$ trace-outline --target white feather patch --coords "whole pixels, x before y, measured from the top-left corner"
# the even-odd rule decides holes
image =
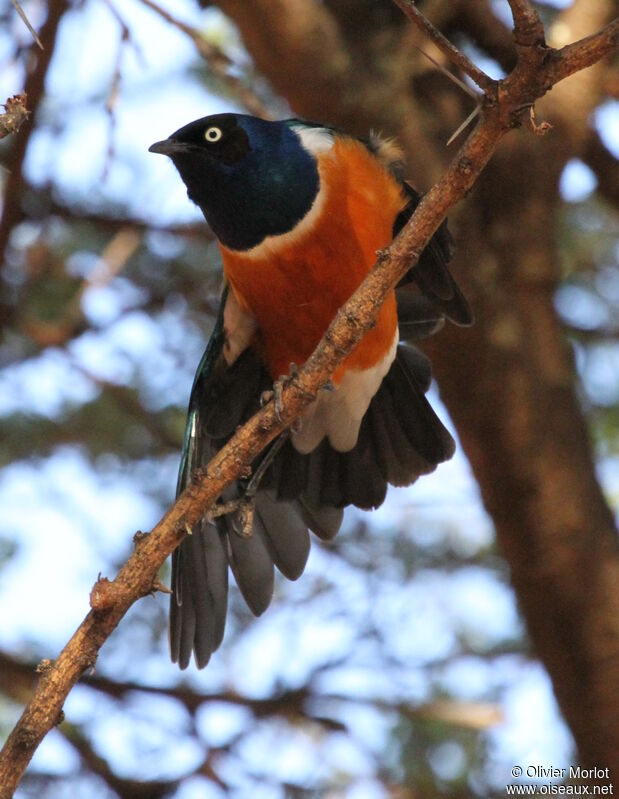
[[[386,138],[374,131],[370,131],[369,138],[370,148],[381,165],[395,176],[399,180],[404,180],[404,156],[403,151],[394,138]]]
[[[329,151],[333,145],[334,141],[333,132],[325,128],[305,127],[302,124],[297,126],[292,126],[292,130],[298,135],[305,149],[313,155],[317,155]]]
[[[240,305],[233,290],[230,289],[224,310],[224,336],[223,355],[228,366],[232,365],[243,351],[248,347],[257,329],[257,322],[254,316]]]
[[[372,368],[365,370],[350,370],[345,374],[337,388],[332,391],[322,391],[302,417],[300,431],[292,433],[292,443],[299,452],[305,454],[314,450],[326,435],[334,449],[340,452],[350,451],[357,443],[361,422],[384,377],[393,363],[399,338],[397,330],[391,348],[385,357]]]

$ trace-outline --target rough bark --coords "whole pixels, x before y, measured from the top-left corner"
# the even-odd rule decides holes
[[[0,114],[0,139],[18,132],[21,126],[27,118],[29,113],[27,107],[27,95],[23,93],[7,99],[4,105],[5,113]]]

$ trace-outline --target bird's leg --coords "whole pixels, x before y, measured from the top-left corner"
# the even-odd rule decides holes
[[[286,385],[294,382],[299,374],[299,368],[296,364],[291,362],[288,375],[282,375],[273,383],[273,389],[262,393],[260,400],[261,407],[263,407],[274,398],[275,413],[277,418],[281,423],[281,414],[283,410],[283,390]],[[300,432],[302,425],[302,418],[300,417],[293,422],[290,426],[290,430],[294,433]],[[322,390],[329,391],[334,391],[334,386],[330,379],[322,386]]]
[[[299,367],[294,363],[290,363],[288,375],[281,375],[277,381],[275,381],[273,388],[274,396],[275,412],[279,421],[281,421],[281,414],[283,410],[283,400],[282,396],[284,387],[288,384],[293,382],[298,375],[299,371]]]
[[[249,538],[253,533],[254,499],[249,500],[244,496],[222,503],[217,503],[206,515],[207,522],[211,523],[217,518],[221,516],[234,514],[238,515],[241,525],[241,529],[239,533],[233,525],[233,528],[240,536]]]
[[[251,537],[252,533],[256,495],[263,477],[276,456],[289,437],[289,432],[285,429],[275,441],[262,460],[243,492],[242,496],[237,499],[215,505],[208,514],[208,518],[211,522],[216,517],[228,514],[237,514],[241,523],[241,536],[246,537]]]
[[[284,430],[275,440],[263,459],[254,473],[245,490],[245,498],[254,499],[264,475],[278,453],[289,438],[289,430]]]
[[[263,391],[260,400],[261,407],[263,407],[272,399],[274,400],[275,412],[278,421],[281,422],[281,414],[283,410],[283,401],[282,396],[285,385],[293,381],[299,373],[299,367],[294,363],[290,363],[289,375],[281,375],[278,379],[274,381],[272,390]]]

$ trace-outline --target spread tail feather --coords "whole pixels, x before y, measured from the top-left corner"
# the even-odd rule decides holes
[[[178,663],[182,670],[188,666],[193,650],[199,668],[205,666],[214,650],[218,648],[223,638],[227,608],[228,580],[228,560],[219,534],[215,525],[203,521],[197,525],[191,536],[187,537],[173,554],[172,563],[172,594],[170,598],[170,648],[172,661]]]
[[[421,475],[433,471],[438,464],[450,458],[456,448],[453,439],[433,410],[425,396],[431,378],[429,361],[417,348],[399,345],[395,360],[372,400],[360,427],[358,442],[349,452],[337,452],[326,439],[312,452],[306,455],[297,452],[291,442],[287,442],[275,459],[273,475],[279,501],[290,500],[300,496],[317,505],[340,507],[352,504],[362,508],[378,507],[385,498],[387,484],[410,485]]]

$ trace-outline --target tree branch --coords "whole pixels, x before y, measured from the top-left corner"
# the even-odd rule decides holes
[[[29,49],[35,66],[28,72],[23,93],[28,97],[30,116],[25,120],[15,138],[10,157],[10,173],[5,186],[2,216],[0,220],[0,272],[4,264],[6,250],[12,230],[22,220],[21,197],[23,178],[22,169],[29,140],[34,127],[34,119],[36,111],[44,93],[45,78],[53,54],[57,31],[61,17],[68,7],[67,0],[49,0],[47,18],[39,33],[43,47],[41,52],[36,45]],[[10,316],[2,299],[0,282],[0,330],[3,326],[3,320]]]
[[[25,92],[7,99],[4,105],[5,113],[0,115],[0,139],[17,132],[29,116],[29,112],[27,108],[27,97]]]
[[[491,9],[488,0],[477,0],[473,4],[464,0],[460,0],[450,27],[461,33],[465,33],[477,47],[488,55],[498,63],[506,73],[513,69],[516,59],[511,32],[494,14]]]
[[[547,77],[552,86],[576,72],[591,66],[610,54],[617,51],[619,44],[619,16],[599,31],[575,43],[569,44],[559,50],[552,50],[552,60],[548,67]]]
[[[476,66],[465,54],[460,51],[439,31],[429,21],[416,6],[414,0],[393,0],[396,4],[411,21],[431,39],[434,43],[448,58],[454,65],[458,67],[466,74],[486,93],[493,93],[497,83]]]
[[[337,314],[317,348],[296,377],[283,386],[282,411],[277,415],[271,402],[248,422],[201,472],[149,535],[138,537],[135,550],[113,581],[102,579],[96,583],[91,594],[91,610],[55,663],[42,673],[35,694],[7,741],[0,755],[0,799],[9,799],[35,750],[46,733],[59,722],[62,705],[71,688],[86,670],[94,667],[99,649],[134,601],[152,591],[161,565],[190,529],[215,501],[225,486],[240,476],[269,442],[296,419],[327,382],[336,367],[370,328],[386,295],[420,254],[450,208],[465,196],[487,163],[502,136],[521,121],[523,110],[529,107],[551,86],[551,76],[563,76],[591,63],[590,39],[569,47],[569,68],[561,68],[561,50],[549,60],[547,49],[536,46],[539,42],[536,38],[530,45],[522,44],[520,56],[528,46],[531,51],[519,59],[515,70],[500,84],[496,99],[486,100],[480,121],[439,181],[423,198],[411,220],[391,246],[380,254],[376,265],[359,288]],[[525,4],[511,1],[519,20]],[[607,40],[614,35],[612,31],[602,35]],[[598,43],[597,52],[608,51]]]
[[[514,23],[513,39],[518,47],[529,48],[533,48],[540,45],[545,45],[545,32],[539,15],[529,0],[508,0],[511,10]]]
[[[24,11],[19,0],[12,0],[12,3],[15,9],[34,39],[40,49],[43,51],[44,47],[35,30]]]

